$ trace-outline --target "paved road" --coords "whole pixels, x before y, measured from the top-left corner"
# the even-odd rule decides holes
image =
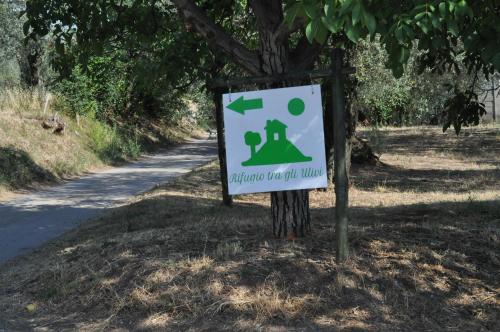
[[[0,264],[68,231],[83,222],[101,213],[106,209],[123,203],[135,195],[150,189],[159,183],[164,183],[193,169],[213,159],[216,155],[216,145],[214,141],[198,140],[174,148],[160,152],[143,160],[122,167],[110,169],[83,177],[52,188],[47,190],[21,196],[11,201],[0,203]]]

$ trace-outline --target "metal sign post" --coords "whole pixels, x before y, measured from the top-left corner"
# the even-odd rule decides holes
[[[333,81],[333,109],[334,143],[334,171],[335,195],[336,199],[335,206],[335,215],[336,225],[335,229],[337,250],[336,253],[338,262],[342,262],[346,260],[348,256],[348,218],[347,214],[348,208],[348,179],[346,163],[346,118],[345,103],[344,80],[342,73],[343,50],[339,49],[334,49],[332,55],[332,64],[334,72]]]
[[[222,100],[221,95],[225,92],[224,88],[218,88],[214,89],[214,98],[216,121],[217,133],[218,149],[218,153],[220,168],[220,173],[222,188],[223,204],[227,206],[231,206],[233,201],[228,192],[228,183],[227,168],[226,159],[225,136],[225,132],[223,116],[222,104]]]

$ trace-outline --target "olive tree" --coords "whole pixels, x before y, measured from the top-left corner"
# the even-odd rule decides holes
[[[52,29],[56,39],[56,45],[61,49],[74,38],[80,44],[99,48],[111,36],[120,36],[118,30],[130,33],[141,32],[142,37],[152,42],[158,36],[157,29],[165,21],[171,20],[172,15],[183,17],[185,31],[171,29],[169,33],[176,34],[187,32],[202,38],[219,61],[230,61],[242,72],[253,75],[276,75],[294,71],[313,69],[317,65],[323,50],[328,43],[337,48],[350,48],[363,38],[378,35],[389,55],[388,65],[396,76],[401,77],[415,42],[423,53],[422,63],[442,70],[454,65],[459,52],[467,67],[487,73],[500,69],[499,39],[500,27],[496,22],[499,12],[498,1],[430,0],[401,1],[397,0],[220,0],[213,1],[193,0],[97,0],[84,2],[68,0],[30,0],[26,9],[31,34],[46,34]],[[306,189],[271,193],[271,206],[274,224],[287,225],[273,229],[286,229],[292,232],[301,224],[307,224],[309,217],[309,194]],[[189,52],[199,57],[198,46]],[[288,236],[282,232],[275,236]]]

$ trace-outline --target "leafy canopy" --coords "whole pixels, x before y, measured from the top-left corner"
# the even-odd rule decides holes
[[[427,52],[425,60],[429,66],[438,66],[442,68],[456,65],[457,55],[462,55],[467,68],[482,70],[486,74],[492,74],[495,69],[500,72],[500,25],[497,20],[500,15],[500,2],[493,0],[472,1],[468,0],[419,0],[411,1],[389,0],[298,0],[287,1],[286,22],[291,24],[300,18],[306,20],[305,32],[310,42],[315,41],[323,43],[330,32],[334,34],[344,33],[351,42],[356,43],[361,39],[378,34],[389,56],[388,65],[397,77],[402,76],[405,66],[408,62],[414,41],[418,41],[418,49]]]

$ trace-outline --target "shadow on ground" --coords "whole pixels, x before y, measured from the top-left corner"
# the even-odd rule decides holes
[[[52,173],[36,164],[26,152],[12,147],[0,147],[0,185],[4,185],[12,189],[18,189],[34,182],[42,183],[54,181],[55,177]]]
[[[21,291],[41,306],[33,325],[19,325],[19,316],[5,320],[15,329],[47,324],[54,329],[86,327],[93,328],[123,328],[149,330],[160,328],[175,330],[192,327],[196,330],[252,330],[257,327],[308,330],[327,330],[342,328],[349,331],[375,330],[436,330],[456,328],[463,330],[496,330],[499,326],[498,302],[499,235],[500,201],[483,201],[474,206],[453,202],[386,208],[356,208],[352,210],[351,244],[356,256],[344,267],[338,266],[332,253],[331,209],[313,208],[314,230],[310,237],[291,242],[273,239],[269,236],[268,207],[239,201],[233,208],[221,207],[219,200],[173,194],[143,200],[89,225],[36,254],[37,262],[29,258],[14,264],[28,266],[29,277],[23,276],[13,285],[2,285],[4,299]],[[33,317],[24,311],[24,319]]]
[[[376,166],[362,166],[354,165],[355,173],[351,180],[357,189],[366,190],[387,189],[393,191],[410,191],[423,193],[426,192],[439,192],[437,191],[456,193],[479,190],[497,189],[500,176],[500,167],[495,169],[461,170],[431,169],[418,169],[406,168],[384,164]]]
[[[430,155],[445,155],[449,159],[458,159],[476,161],[486,165],[496,166],[500,166],[500,161],[498,157],[500,154],[500,133],[498,129],[490,128],[463,128],[461,133],[457,136],[451,131],[444,133],[438,128],[428,128],[423,130],[417,129],[403,129],[375,131],[364,130],[360,135],[370,140],[373,144],[378,146],[382,155],[404,155],[408,156],[417,155],[425,156]]]

